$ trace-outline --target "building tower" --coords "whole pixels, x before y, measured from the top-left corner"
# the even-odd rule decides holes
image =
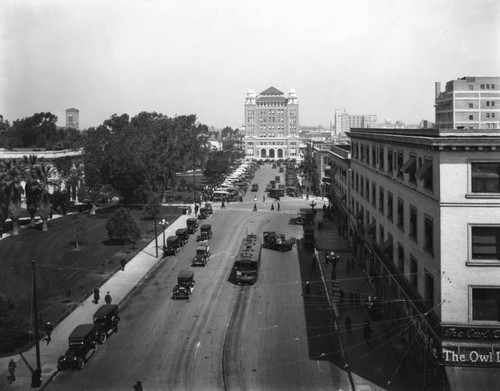
[[[79,110],[74,108],[71,108],[66,110],[66,127],[69,128],[73,128],[79,130]]]
[[[464,77],[459,79],[450,81],[446,83],[445,91],[441,91],[441,86],[439,82],[435,82],[435,119],[436,127],[440,128],[455,129],[500,129],[500,95],[499,91],[500,81],[500,77]]]
[[[299,106],[297,92],[292,88],[286,97],[283,92],[274,87],[270,87],[258,95],[252,90],[248,90],[245,101],[245,154],[247,158],[262,159],[269,159],[273,160],[290,158],[295,159],[299,158],[299,140],[298,136],[299,122]]]

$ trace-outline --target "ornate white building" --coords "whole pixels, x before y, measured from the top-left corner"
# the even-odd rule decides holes
[[[287,97],[281,91],[274,87],[270,87],[257,95],[251,88],[247,93],[245,103],[245,154],[247,158],[276,160],[281,159],[299,159],[299,111],[298,98],[295,90],[291,89]]]

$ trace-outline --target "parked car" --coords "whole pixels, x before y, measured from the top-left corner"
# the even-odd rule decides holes
[[[189,234],[194,234],[196,231],[198,227],[198,222],[196,218],[188,218],[186,221],[187,229]]]
[[[207,208],[203,207],[201,209],[200,207],[198,218],[201,219],[207,219],[209,215]]]
[[[104,343],[109,335],[114,332],[118,332],[118,325],[120,318],[118,315],[118,305],[108,304],[103,305],[94,313],[93,320],[96,330],[97,338],[97,342]]]
[[[169,236],[166,241],[166,245],[164,247],[163,252],[163,256],[172,255],[173,255],[177,254],[181,247],[179,239],[177,236]]]
[[[82,369],[87,361],[97,349],[96,332],[95,324],[80,324],[71,333],[68,338],[69,347],[65,354],[58,359],[58,370],[64,370],[70,368]]]
[[[253,192],[257,192],[258,190],[258,184],[254,183],[253,185],[252,183],[251,191]]]
[[[173,289],[172,300],[182,299],[190,299],[194,288],[195,283],[194,276],[194,271],[186,269],[180,271],[178,275],[177,281],[177,285]]]
[[[176,230],[176,235],[179,239],[178,241],[181,246],[183,246],[188,243],[189,237],[188,228],[181,228]]]
[[[208,214],[213,214],[213,208],[211,203],[210,202],[206,202],[204,207],[205,207],[207,215]]]

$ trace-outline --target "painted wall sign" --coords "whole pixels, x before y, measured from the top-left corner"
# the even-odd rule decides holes
[[[442,348],[442,359],[444,365],[461,366],[490,367],[496,367],[500,368],[500,347],[488,347],[478,346],[474,347],[454,345],[456,346],[446,346]]]
[[[442,333],[443,339],[456,339],[463,340],[461,339],[474,340],[500,340],[500,328],[482,328],[468,327],[454,327],[442,326]]]

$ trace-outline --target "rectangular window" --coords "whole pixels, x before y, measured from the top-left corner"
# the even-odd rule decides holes
[[[397,153],[396,170],[397,177],[402,178],[403,176],[403,169],[402,171],[403,165],[403,153],[402,151],[398,151]]]
[[[418,289],[418,264],[416,259],[412,256],[410,256],[410,274],[409,278],[410,282],[415,289]]]
[[[400,274],[404,274],[404,247],[400,244],[398,242],[398,264],[399,272]]]
[[[472,183],[472,193],[500,193],[500,162],[496,163],[471,163]]]
[[[369,190],[370,186],[370,182],[367,177],[365,181],[365,197],[368,201],[370,197],[370,192]]]
[[[379,187],[379,210],[383,215],[384,213],[384,189],[381,187]]]
[[[433,247],[433,221],[431,217],[425,216],[424,221],[424,249],[432,254],[434,254]]]
[[[414,207],[410,207],[410,219],[409,236],[415,240],[417,240],[417,209]]]
[[[474,120],[473,115],[469,115],[469,120],[473,120],[473,118]]]
[[[474,260],[482,260],[486,259],[491,260],[500,260],[500,226],[473,226],[471,229],[471,258]]]
[[[417,179],[422,179],[423,181],[423,187],[428,190],[433,190],[433,179],[432,160],[430,159],[425,159],[425,160],[421,167],[416,171],[415,175]]]
[[[392,175],[393,169],[393,151],[390,149],[388,149],[387,157],[388,159],[388,165],[387,165],[389,173],[391,173]]]
[[[407,173],[409,174],[408,181],[412,183],[416,183],[416,178],[415,174],[417,170],[416,166],[417,160],[417,158],[415,154],[410,154],[410,158],[406,161],[401,170],[402,172]]]
[[[383,172],[384,168],[384,147],[381,146],[379,150],[379,167]]]
[[[473,90],[473,88],[474,90],[473,85],[469,85],[468,88],[469,86],[469,90]]]
[[[397,215],[397,227],[404,231],[404,202],[402,199],[398,198]]]
[[[425,299],[428,303],[427,304],[431,307],[433,306],[434,298],[434,279],[432,275],[428,272],[426,270],[425,275]]]
[[[469,108],[473,109],[471,108],[473,108],[473,103],[469,103]]]
[[[477,321],[500,321],[500,288],[472,288],[472,320]]]
[[[379,224],[379,244],[383,246],[385,234],[384,226],[381,224]]]
[[[484,84],[480,84],[480,89],[485,89],[485,88]]]
[[[377,196],[376,189],[376,185],[374,181],[372,181],[372,188],[371,199],[371,203],[375,208],[376,204],[376,200]]]
[[[394,220],[393,219],[393,197],[392,193],[388,193],[387,200],[387,216],[390,221]]]
[[[490,106],[490,101],[486,101],[486,106]]]
[[[371,164],[374,168],[376,165],[376,150],[374,146],[372,146],[372,159]]]

